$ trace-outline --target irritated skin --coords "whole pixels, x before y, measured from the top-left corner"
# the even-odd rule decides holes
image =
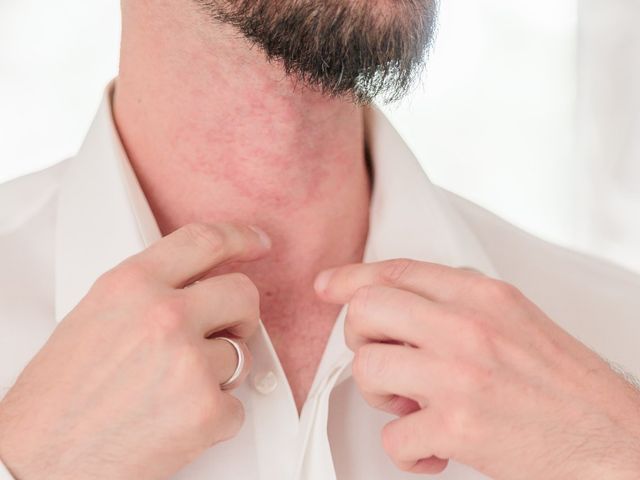
[[[248,360],[239,382],[245,379],[252,360],[245,343],[256,331],[262,316],[287,375],[298,409],[303,403],[340,305],[350,303],[344,337],[355,354],[352,373],[363,398],[373,407],[399,416],[380,432],[384,448],[399,469],[417,473],[439,473],[451,458],[500,480],[640,479],[640,392],[594,353],[563,330],[512,286],[474,272],[404,259],[364,266],[360,263],[367,234],[370,183],[364,163],[362,110],[344,99],[328,98],[286,77],[277,62],[269,62],[240,36],[199,13],[189,0],[123,1],[122,65],[114,100],[115,122],[165,238],[101,276],[78,306],[63,321],[0,404],[0,457],[20,480],[131,479],[164,480],[212,446],[235,436],[243,422],[243,405],[220,385],[235,370],[236,353],[227,343],[208,338],[212,332],[236,337]],[[376,8],[391,8],[394,2],[379,1]],[[330,265],[338,268],[315,276]],[[267,235],[246,225],[259,225]]]
[[[268,63],[261,52],[224,25],[214,25],[190,7],[191,2],[125,2],[121,66],[114,102],[116,122],[134,168],[164,234],[190,222],[232,221],[261,226],[273,239],[273,251],[265,260],[227,268],[246,272],[262,292],[262,316],[289,380],[300,410],[339,308],[319,301],[311,289],[315,275],[323,268],[361,260],[368,227],[369,182],[365,165],[362,110],[345,99],[330,99],[287,78],[278,62]]]

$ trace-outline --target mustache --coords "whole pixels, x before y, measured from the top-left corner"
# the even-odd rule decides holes
[[[202,10],[215,20],[231,25],[250,41],[264,51],[269,61],[280,61],[286,73],[309,87],[318,89],[328,96],[346,97],[358,104],[367,104],[377,99],[384,103],[394,102],[405,96],[421,75],[436,32],[438,4],[437,0],[397,0],[393,3],[386,0],[337,0],[196,0]]]

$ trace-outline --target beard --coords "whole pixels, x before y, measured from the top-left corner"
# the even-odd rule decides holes
[[[384,102],[392,102],[403,97],[410,89],[422,72],[435,31],[437,7],[437,0],[194,0],[202,10],[214,20],[231,25],[253,44],[263,50],[269,60],[280,62],[289,76],[334,97],[347,97],[359,104],[366,104],[378,99]]]

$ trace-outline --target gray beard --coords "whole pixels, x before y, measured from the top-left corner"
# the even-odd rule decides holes
[[[250,41],[262,49],[269,60],[282,62],[286,74],[333,97],[347,97],[359,104],[369,103],[376,99],[386,102],[396,101],[407,93],[420,75],[435,32],[437,8],[437,0],[194,0],[202,10],[214,20],[228,24],[236,28]]]

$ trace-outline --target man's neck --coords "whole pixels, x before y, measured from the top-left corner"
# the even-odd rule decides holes
[[[277,62],[267,62],[262,53],[225,25],[214,25],[189,6],[191,2],[124,2],[121,67],[114,97],[114,114],[125,148],[163,234],[192,221],[232,221],[258,225],[270,234],[275,245],[271,257],[243,268],[263,290],[279,290],[289,284],[301,285],[311,291],[312,278],[321,268],[361,260],[368,227],[369,183],[364,157],[364,131],[362,109],[342,99],[330,99],[287,78]],[[278,303],[287,302],[281,295]]]

